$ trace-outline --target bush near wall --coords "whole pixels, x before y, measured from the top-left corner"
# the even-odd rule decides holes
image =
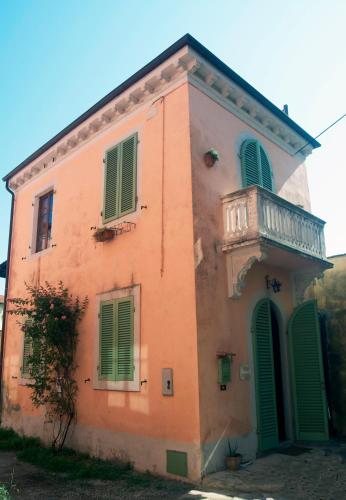
[[[336,433],[339,437],[346,437],[346,255],[334,259],[330,259],[335,265],[334,269],[331,269],[325,272],[323,277],[308,289],[307,294],[308,297],[317,299],[319,309],[325,313],[326,319],[328,346],[329,373],[331,382],[330,387],[331,402],[333,418],[333,422]]]

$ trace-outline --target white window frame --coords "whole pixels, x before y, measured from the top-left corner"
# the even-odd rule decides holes
[[[95,329],[97,333],[94,337],[95,339],[94,351],[93,388],[99,390],[132,391],[140,391],[140,285],[135,285],[98,294],[97,293],[96,300],[95,323]],[[134,376],[133,381],[119,381],[99,380],[99,345],[100,319],[99,315],[101,302],[123,298],[129,296],[133,296],[134,310],[133,326],[134,342],[133,352],[134,360]]]
[[[45,250],[36,251],[37,238],[38,220],[38,215],[40,198],[45,195],[51,191],[53,192],[53,210],[54,212],[55,192],[55,184],[48,184],[50,185],[45,187],[34,195],[33,203],[32,230],[30,250],[30,256],[32,257],[39,256],[43,255],[48,252],[52,249],[51,243],[53,239],[53,230],[54,226],[53,222],[52,223],[51,237],[49,241],[49,244]],[[52,215],[52,220],[53,221],[53,214]]]

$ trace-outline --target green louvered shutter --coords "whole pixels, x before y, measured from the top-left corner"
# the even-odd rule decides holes
[[[119,192],[119,171],[120,151],[120,147],[119,145],[107,152],[106,156],[105,173],[104,198],[103,223],[111,220],[118,216]]]
[[[136,206],[136,184],[137,150],[137,133],[124,141],[121,146],[121,157],[120,180],[120,185],[119,216],[129,213],[135,210]]]
[[[261,185],[265,188],[271,191],[272,191],[272,177],[271,170],[268,158],[262,146],[259,146],[260,152],[261,170],[261,174],[262,180]]]
[[[289,343],[292,381],[295,411],[295,422],[296,440],[320,441],[328,440],[328,422],[322,357],[319,325],[316,302],[312,300],[304,303],[295,310],[289,322]]]
[[[115,324],[115,306],[114,301],[101,302],[100,309],[100,321],[99,344],[99,379],[114,380],[115,378]]]
[[[134,358],[133,354],[134,348],[133,321],[134,309],[132,296],[116,300],[116,376],[116,380],[121,381],[131,381],[134,377]]]
[[[259,451],[265,451],[275,448],[279,445],[278,434],[275,383],[274,370],[271,322],[270,300],[264,299],[257,303],[254,313],[252,328],[255,376],[256,394],[257,422],[257,428],[259,443]]]
[[[257,143],[256,141],[252,141],[246,140],[242,147],[241,154],[242,171],[243,183],[243,187],[247,187],[255,184],[260,185],[260,168],[258,152]]]
[[[26,378],[30,377],[30,370],[29,357],[31,354],[32,349],[31,348],[32,344],[30,335],[24,334],[23,348],[22,375],[23,378]]]

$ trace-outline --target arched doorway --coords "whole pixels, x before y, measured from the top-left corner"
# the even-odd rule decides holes
[[[280,341],[280,333],[279,326],[280,320],[277,309],[273,303],[268,299],[262,299],[257,304],[254,311],[252,321],[252,331],[254,362],[254,368],[256,396],[257,424],[257,430],[259,442],[259,451],[265,451],[278,447],[280,441],[286,440],[286,431],[284,401],[282,360],[282,347]]]

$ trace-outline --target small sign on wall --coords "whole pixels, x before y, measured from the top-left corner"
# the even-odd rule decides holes
[[[173,396],[173,369],[171,368],[163,368],[162,371],[162,395],[167,396]]]
[[[239,376],[240,380],[245,381],[250,379],[251,377],[251,372],[250,368],[248,364],[240,364],[239,371]]]

